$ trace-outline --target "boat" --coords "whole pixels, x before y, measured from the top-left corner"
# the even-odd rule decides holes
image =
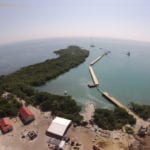
[[[130,56],[130,52],[128,52],[127,55]]]
[[[108,51],[104,54],[107,55],[112,52],[110,51]]]
[[[97,86],[91,83],[87,85],[89,88],[93,88]]]
[[[90,45],[90,47],[95,47],[95,45]]]
[[[68,96],[68,93],[66,89],[64,92],[65,97],[67,94]]]

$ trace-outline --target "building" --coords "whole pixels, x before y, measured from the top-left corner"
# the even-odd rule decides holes
[[[21,119],[24,124],[27,124],[33,121],[35,118],[31,111],[30,111],[28,107],[24,106],[22,106],[19,110],[19,115]]]
[[[70,120],[63,118],[59,117],[55,117],[54,119],[47,130],[46,129],[46,134],[49,136],[54,137],[58,139],[62,139],[62,138],[71,124],[71,120]]]
[[[63,140],[62,140],[59,145],[58,148],[60,150],[64,150],[65,144],[66,142]]]
[[[0,119],[0,127],[2,131],[3,135],[4,134],[8,132],[13,130],[13,127],[11,122],[9,118],[10,117],[7,117]]]

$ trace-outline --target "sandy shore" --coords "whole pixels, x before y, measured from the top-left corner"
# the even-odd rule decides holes
[[[84,109],[80,114],[83,116],[85,122],[86,120],[87,122],[92,119],[93,115],[94,115],[95,107],[95,103],[89,102],[87,104],[86,102]]]

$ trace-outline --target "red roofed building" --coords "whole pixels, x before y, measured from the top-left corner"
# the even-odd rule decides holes
[[[24,124],[27,124],[33,121],[35,118],[31,111],[30,111],[28,107],[24,106],[22,106],[19,110],[19,115]]]
[[[0,127],[2,131],[3,135],[4,134],[8,132],[13,130],[13,127],[11,122],[9,118],[10,117],[7,117],[0,119]]]

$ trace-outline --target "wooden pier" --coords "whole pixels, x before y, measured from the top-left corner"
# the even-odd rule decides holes
[[[103,93],[101,94],[106,98],[112,103],[116,106],[119,107],[123,108],[124,109],[128,112],[128,114],[132,115],[135,119],[139,119],[139,117],[126,106],[124,105],[118,100],[109,94],[109,93],[101,91],[102,90],[98,90]]]
[[[110,53],[110,51],[105,52],[103,55],[100,56],[90,63],[89,70],[93,83],[94,84],[88,84],[88,87],[92,88],[90,87],[95,87],[99,86],[99,82],[92,67],[92,65],[93,65],[101,59],[101,58]]]
[[[98,61],[105,55],[103,54],[104,55],[100,56],[90,63],[91,67],[93,65]]]
[[[98,57],[93,61],[90,63],[91,67],[93,65],[103,57],[109,53],[111,52],[109,51],[106,52],[102,55]]]
[[[99,82],[94,72],[94,71],[91,66],[89,66],[89,70],[91,77],[93,81],[93,86],[95,86],[95,87],[99,85]]]

